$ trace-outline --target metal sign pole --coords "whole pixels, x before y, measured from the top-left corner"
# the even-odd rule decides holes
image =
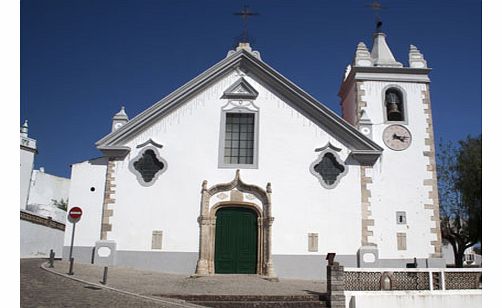
[[[73,223],[72,234],[71,239],[71,243],[69,257],[70,264],[69,275],[73,275],[73,266],[74,262],[73,253],[74,239],[76,223],[79,221],[82,215],[82,209],[79,207],[72,207],[69,212],[68,215],[68,220]]]
[[[103,279],[101,283],[104,285],[106,285],[107,281],[108,267],[109,266],[105,266],[104,269],[103,275]]]
[[[74,241],[75,228],[76,222],[73,222],[72,234],[71,241],[70,251],[69,256],[69,260],[73,259],[72,258],[73,249]]]

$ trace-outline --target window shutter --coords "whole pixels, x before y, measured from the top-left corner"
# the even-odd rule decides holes
[[[162,249],[162,243],[163,231],[155,230],[152,233],[152,249]]]
[[[406,244],[406,233],[397,233],[397,249],[400,250],[405,250],[407,249]]]
[[[317,252],[318,250],[318,233],[308,233],[308,251],[311,252]]]

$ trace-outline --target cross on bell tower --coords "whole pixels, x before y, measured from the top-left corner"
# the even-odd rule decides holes
[[[243,30],[242,34],[241,43],[249,43],[248,26],[248,18],[251,16],[256,16],[260,13],[252,12],[247,5],[245,5],[243,9],[239,12],[235,12],[233,15],[240,16],[242,17],[243,23]]]
[[[379,13],[381,10],[386,8],[377,0],[375,0],[369,4],[365,5],[368,7],[373,11],[374,11],[376,19],[376,33],[381,33],[382,31],[383,22],[382,21],[380,17],[380,13]]]

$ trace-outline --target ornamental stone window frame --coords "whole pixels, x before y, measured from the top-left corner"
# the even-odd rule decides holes
[[[146,145],[137,153],[136,157],[129,162],[129,170],[135,175],[138,182],[141,186],[148,187],[153,186],[162,173],[166,171],[168,167],[167,161],[162,157],[159,151],[156,146],[150,145]],[[152,150],[159,161],[164,164],[164,167],[157,172],[156,173],[150,182],[145,182],[140,172],[134,167],[134,163],[138,161],[143,157],[144,153],[149,150]]]
[[[318,179],[322,187],[329,189],[334,189],[338,185],[340,181],[348,172],[348,167],[340,157],[337,153],[341,151],[341,149],[334,146],[329,142],[323,147],[319,148],[314,151],[320,152],[316,160],[312,162],[309,168],[310,172]],[[313,168],[320,163],[324,157],[327,153],[331,153],[339,164],[344,167],[344,171],[339,174],[336,179],[334,183],[329,185],[325,182],[321,174],[320,174]]]
[[[219,137],[218,160],[218,168],[223,169],[258,169],[259,163],[258,164],[259,159],[258,155],[259,151],[259,107],[257,107],[251,99],[232,99],[227,101],[225,105],[221,107],[220,116],[220,132]],[[253,155],[253,164],[233,163],[226,163],[224,158],[225,150],[225,142],[226,122],[228,113],[243,113],[254,114],[254,132]]]

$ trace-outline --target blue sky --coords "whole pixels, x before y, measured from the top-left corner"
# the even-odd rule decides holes
[[[261,15],[251,19],[249,25],[253,48],[260,51],[263,60],[322,102],[340,114],[338,90],[345,67],[351,62],[357,43],[363,40],[370,48],[375,16],[366,6],[371,0],[318,1],[270,0],[255,1],[127,0],[22,0],[21,5],[21,95],[19,124],[29,119],[31,137],[38,139],[39,151],[36,160],[36,167],[44,166],[48,173],[69,177],[71,163],[100,156],[93,143],[111,131],[111,117],[124,105],[131,118],[226,56],[242,29],[242,21],[232,14],[247,4]],[[409,44],[417,45],[431,66],[431,94],[436,142],[441,139],[455,141],[481,132],[481,0],[381,0],[385,8],[381,13],[388,42],[397,60],[407,65]]]

